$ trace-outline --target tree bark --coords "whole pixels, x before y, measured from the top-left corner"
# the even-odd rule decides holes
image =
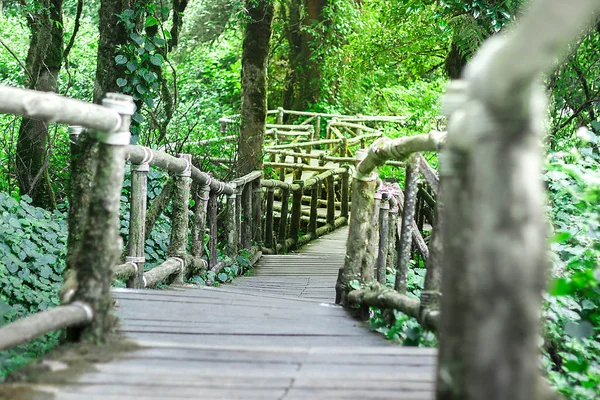
[[[28,87],[41,91],[56,92],[58,74],[62,63],[63,41],[62,8],[62,0],[44,0],[41,5],[41,12],[34,14],[29,14],[29,26],[32,32],[29,51],[26,61],[28,73]],[[20,126],[17,144],[17,177],[21,193],[30,195],[34,205],[49,208],[55,208],[56,203],[51,185],[48,169],[49,145],[48,123],[44,121],[23,118]]]
[[[240,130],[240,137],[238,151],[238,166],[237,171],[239,178],[255,170],[262,170],[262,149],[264,140],[267,105],[267,69],[269,46],[274,9],[270,0],[247,0],[246,4],[249,20],[246,25],[242,49],[242,100]]]

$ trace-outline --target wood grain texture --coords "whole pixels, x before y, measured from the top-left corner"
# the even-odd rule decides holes
[[[26,387],[48,393],[56,399],[254,399],[433,399],[436,358],[436,350],[395,346],[364,327],[362,322],[352,318],[345,309],[333,304],[336,278],[344,259],[347,228],[343,228],[306,245],[296,254],[263,256],[252,275],[237,279],[234,283],[216,288],[191,286],[182,286],[169,290],[143,290],[121,289],[113,290],[117,311],[122,321],[121,329],[125,335],[136,341],[141,348],[109,363],[96,363],[92,372],[73,376],[59,384],[40,382]]]

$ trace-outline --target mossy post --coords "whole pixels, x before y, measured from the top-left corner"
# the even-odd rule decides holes
[[[379,207],[379,238],[378,253],[376,267],[376,273],[377,281],[382,284],[385,284],[386,280],[387,259],[389,239],[389,214],[390,206],[387,192],[382,194],[382,200]]]
[[[397,200],[392,194],[389,199],[390,201],[390,208],[388,216],[388,251],[386,264],[388,268],[394,270],[397,265],[397,256],[398,254],[396,250],[397,226],[399,209]]]
[[[265,230],[264,243],[266,248],[272,249],[276,246],[273,240],[273,223],[274,193],[275,189],[270,186],[267,190],[267,194],[265,222]]]
[[[341,216],[348,219],[349,215],[349,203],[350,199],[349,186],[349,181],[350,175],[349,170],[349,166],[343,166],[346,170],[341,177],[342,181],[341,182]]]
[[[174,177],[175,184],[172,201],[171,234],[170,242],[168,250],[168,257],[177,258],[181,264],[181,270],[174,279],[174,283],[183,284],[185,273],[185,262],[187,251],[189,220],[189,204],[191,176],[191,154],[181,154],[179,157],[185,160],[187,164],[186,169]]]
[[[330,225],[332,230],[334,229],[335,219],[335,176],[331,175],[326,178],[327,200],[327,205],[326,220],[328,225]]]
[[[398,252],[398,263],[396,277],[394,286],[395,290],[402,294],[406,294],[408,269],[412,250],[413,224],[415,209],[418,176],[419,174],[418,159],[415,154],[408,162],[406,166],[404,197],[404,203],[402,213],[400,240]]]
[[[227,241],[226,252],[228,256],[233,257],[237,256],[238,246],[238,236],[236,226],[236,220],[237,216],[236,207],[237,188],[235,183],[231,183],[234,189],[232,194],[227,196],[227,206],[226,223]]]
[[[237,245],[236,247],[236,251],[233,256],[237,255],[237,250],[243,248],[242,241],[242,194],[245,187],[245,183],[240,184],[242,185],[237,185],[235,189],[236,194],[235,203],[235,223],[236,241]]]
[[[278,239],[279,242],[282,246],[282,251],[285,252],[286,250],[287,229],[288,223],[288,215],[289,205],[290,189],[288,188],[281,188],[281,202],[280,221]]]
[[[129,128],[134,109],[133,99],[129,96],[109,93],[103,101],[103,105],[118,112],[121,117],[120,125],[112,132],[94,132],[93,135],[99,143],[97,158],[97,169],[91,190],[90,201],[86,227],[83,234],[82,249],[77,258],[77,271],[78,287],[74,295],[74,300],[84,302],[90,305],[95,313],[90,324],[82,328],[77,328],[70,337],[79,337],[83,340],[93,342],[103,342],[114,328],[116,321],[111,311],[112,301],[110,292],[112,280],[112,267],[117,264],[121,249],[121,241],[119,233],[119,213],[121,192],[124,176],[125,146],[129,144],[130,136]]]
[[[260,179],[256,179],[252,184],[252,193],[253,197],[252,202],[252,237],[254,242],[259,243],[262,241],[262,215],[261,211],[262,205],[262,189]]]
[[[194,214],[192,228],[192,238],[191,253],[193,257],[198,258],[202,257],[204,250],[204,242],[207,220],[208,206],[210,194],[210,189],[209,185],[204,185],[192,184],[193,190],[194,205],[193,210]]]
[[[147,196],[147,175],[150,167],[148,162],[152,152],[149,152],[148,160],[138,164],[131,164],[131,181],[130,204],[129,234],[127,246],[127,251],[126,262],[132,262],[136,267],[136,273],[127,280],[127,287],[132,288],[144,288],[145,286],[143,275],[145,259],[145,231]]]
[[[243,186],[242,197],[242,211],[243,217],[241,229],[242,240],[241,241],[242,248],[249,249],[251,245],[252,235],[253,211],[252,207],[253,195],[253,182],[248,182]]]
[[[308,229],[310,234],[315,238],[317,237],[316,233],[317,227],[318,209],[319,191],[321,184],[320,180],[319,179],[312,185],[311,192],[310,211],[309,220],[309,224]]]
[[[209,268],[214,267],[217,263],[217,252],[218,228],[217,224],[218,206],[218,199],[219,195],[215,192],[210,192],[208,206],[209,241],[208,245],[209,251]]]
[[[277,123],[278,125],[282,125],[284,120],[284,110],[282,107],[278,107],[277,111],[278,111],[277,119]]]
[[[89,210],[89,204],[93,179],[96,173],[98,144],[96,140],[90,136],[87,130],[83,130],[80,126],[69,127],[70,136],[71,164],[70,162],[71,172],[69,194],[68,241],[67,242],[67,272],[72,274],[72,278],[76,283],[76,265],[78,254],[82,244],[84,231],[87,224],[87,214]],[[64,297],[67,301],[73,296],[75,288],[70,288],[69,293]]]
[[[154,198],[148,209],[146,214],[145,227],[145,239],[148,239],[150,236],[154,225],[156,221],[165,210],[173,194],[174,188],[174,181],[172,177],[171,177],[163,184],[161,192]]]
[[[299,188],[293,192],[292,206],[290,228],[290,237],[294,240],[294,244],[298,242],[300,227],[302,202],[303,188],[304,181],[298,180],[293,182],[294,185],[299,185]]]

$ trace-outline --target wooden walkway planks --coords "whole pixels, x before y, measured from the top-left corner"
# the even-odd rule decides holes
[[[42,383],[28,386],[54,395],[56,399],[286,399],[434,399],[435,350],[395,346],[363,327],[362,323],[350,317],[345,310],[332,304],[338,268],[343,263],[347,227],[309,244],[299,254],[280,256],[265,256],[252,276],[240,278],[233,284],[215,288],[196,287],[177,290],[115,290],[118,314],[122,319],[122,331],[142,348],[126,354],[121,358],[107,363],[96,363],[91,372],[71,377],[59,384]]]

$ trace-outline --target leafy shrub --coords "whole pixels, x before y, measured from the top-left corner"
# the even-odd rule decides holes
[[[4,193],[0,193],[0,325],[6,324],[30,314],[50,308],[59,304],[58,292],[63,280],[62,275],[66,258],[67,226],[65,214],[57,211],[51,212],[30,205],[31,199],[26,196],[19,202]],[[0,354],[0,381],[9,370],[16,369],[54,347],[58,341],[59,333],[52,333],[27,344]]]

